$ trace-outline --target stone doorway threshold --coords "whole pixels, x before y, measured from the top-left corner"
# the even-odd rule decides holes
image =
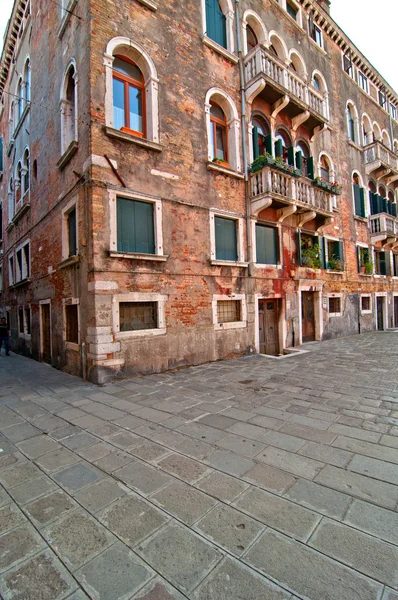
[[[283,350],[283,354],[278,356],[276,356],[264,354],[259,353],[259,355],[264,357],[267,358],[275,360],[281,360],[293,357],[301,354],[305,354],[309,352],[309,350],[307,350],[299,348],[287,348]]]

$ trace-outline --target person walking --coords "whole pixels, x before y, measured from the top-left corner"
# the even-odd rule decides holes
[[[10,333],[7,324],[6,317],[5,319],[4,317],[0,319],[0,353],[1,355],[1,350],[4,342],[6,356],[10,356],[9,349],[9,335]]]

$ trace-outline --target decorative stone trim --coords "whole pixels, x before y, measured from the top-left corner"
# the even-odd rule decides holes
[[[61,170],[68,164],[73,156],[77,153],[78,149],[78,142],[76,141],[72,141],[66,150],[58,160],[56,164],[57,167]]]
[[[158,3],[156,1],[150,0],[137,0],[137,1],[150,9],[154,11],[157,11],[158,7]]]
[[[133,260],[143,260],[152,261],[165,262],[170,257],[167,255],[154,255],[134,253],[129,253],[114,251],[110,251],[109,256],[113,258],[121,258]]]
[[[204,34],[202,37],[202,41],[205,45],[214,50],[228,60],[234,64],[238,64],[238,57],[234,54],[220,45]]]
[[[244,175],[232,169],[230,169],[214,162],[208,160],[207,165],[207,169],[209,170],[218,172],[223,174],[229,176],[239,179],[244,179]]]
[[[57,268],[58,266],[58,270],[60,270],[68,267],[73,266],[78,264],[80,260],[80,256],[76,255],[67,258],[58,263]]]
[[[111,127],[105,126],[105,132],[108,136],[132,143],[147,149],[156,151],[161,152],[163,148],[160,144],[151,141],[146,139],[140,138],[131,134],[115,129]]]

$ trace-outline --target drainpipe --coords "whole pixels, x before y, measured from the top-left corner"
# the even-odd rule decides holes
[[[244,170],[245,193],[246,205],[246,224],[247,236],[248,270],[248,275],[252,277],[252,264],[251,260],[252,254],[252,240],[251,221],[250,217],[251,211],[248,176],[247,149],[246,120],[245,122],[246,112],[245,87],[244,69],[240,29],[239,0],[235,0],[235,19],[237,42],[238,59],[240,79],[241,109],[241,115],[242,147]]]

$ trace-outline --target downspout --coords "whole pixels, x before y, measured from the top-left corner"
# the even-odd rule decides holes
[[[251,260],[252,256],[252,248],[251,213],[251,208],[249,190],[247,152],[246,115],[245,83],[243,58],[241,41],[240,26],[239,0],[235,0],[235,19],[237,42],[238,59],[240,79],[241,109],[242,152],[243,156],[246,208],[246,221],[247,241],[248,271],[248,275],[252,277],[252,264]]]

